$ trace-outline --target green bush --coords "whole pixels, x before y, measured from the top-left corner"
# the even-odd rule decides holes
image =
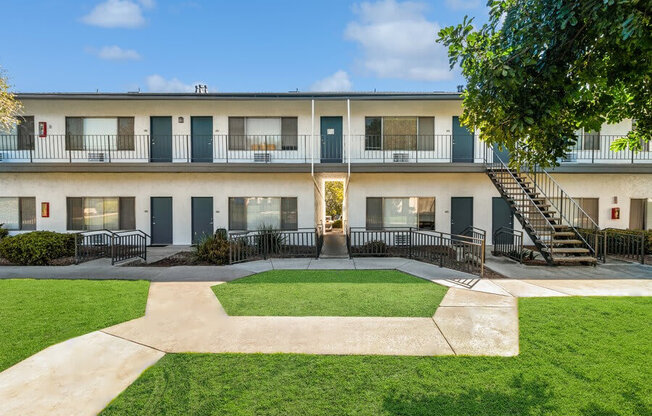
[[[194,248],[194,255],[196,260],[202,262],[219,265],[229,264],[229,242],[225,232],[224,233],[219,230],[218,229],[214,235],[204,237]]]
[[[652,254],[652,230],[643,231],[639,230],[635,230],[615,229],[608,228],[604,230],[607,232],[608,236],[610,232],[613,233],[633,235],[640,236],[643,232],[645,235],[645,254]]]
[[[334,228],[342,228],[342,220],[334,220],[332,226]]]
[[[5,224],[0,224],[0,239],[4,239],[3,238],[8,236],[8,232],[10,232],[6,229],[1,227]]]
[[[69,234],[44,231],[37,231],[28,233],[5,237],[0,240],[0,256],[13,263],[24,265],[47,265],[56,259],[74,256],[75,252],[75,238],[74,234]]]

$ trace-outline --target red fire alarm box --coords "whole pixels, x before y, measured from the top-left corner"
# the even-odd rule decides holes
[[[611,209],[611,219],[618,220],[616,219],[620,219],[620,208],[616,207],[615,207]]]
[[[42,138],[47,136],[47,123],[45,122],[40,122],[38,123],[38,127],[39,137],[41,137]]]
[[[49,218],[50,214],[50,206],[49,202],[42,202],[41,205],[41,217],[44,218]]]

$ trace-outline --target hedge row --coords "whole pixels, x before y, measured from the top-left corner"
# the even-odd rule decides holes
[[[23,265],[49,265],[53,260],[65,257],[70,257],[74,256],[75,250],[75,238],[74,234],[69,234],[46,231],[36,231],[7,237],[0,239],[0,257],[4,258],[12,263]]]

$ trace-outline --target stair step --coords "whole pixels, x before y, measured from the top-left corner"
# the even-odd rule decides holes
[[[597,259],[595,257],[589,256],[577,256],[573,257],[561,257],[553,258],[553,263],[589,263],[593,264],[597,263]]]
[[[549,248],[545,248],[542,250],[547,251],[552,251],[553,255],[556,254],[578,254],[582,253],[583,254],[591,252],[588,249],[584,248],[570,248],[552,247],[551,249]]]
[[[563,232],[554,232],[553,235],[555,237],[574,237],[576,236],[575,232],[570,231],[567,231]]]
[[[560,239],[553,239],[551,242],[552,245],[558,245],[556,244],[563,245],[579,245],[583,244],[583,241],[575,239],[566,239],[568,240]]]

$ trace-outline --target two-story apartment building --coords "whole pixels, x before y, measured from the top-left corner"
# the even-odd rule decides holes
[[[98,93],[19,93],[25,111],[17,128],[0,135],[0,222],[11,231],[38,230],[72,231],[102,229],[140,229],[152,235],[153,244],[189,244],[214,229],[251,230],[264,225],[282,229],[312,228],[324,218],[324,182],[332,179],[345,182],[344,218],[351,228],[416,227],[458,234],[469,225],[488,230],[487,242],[491,244],[491,231],[503,226],[520,227],[487,173],[486,162],[509,157],[503,151],[487,149],[477,135],[460,126],[461,100],[459,93],[218,93],[212,94]],[[614,125],[604,125],[600,132],[580,132],[578,144],[551,176],[601,228],[652,228],[652,148],[638,153],[610,151],[609,144],[633,128],[630,120]]]

